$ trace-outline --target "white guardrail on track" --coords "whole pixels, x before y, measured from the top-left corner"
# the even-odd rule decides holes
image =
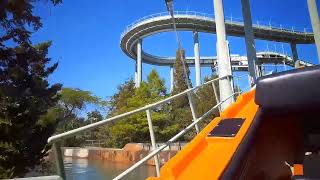
[[[312,33],[312,29],[311,27],[305,28],[307,27],[300,28],[302,27],[297,27],[285,25],[279,23],[273,22],[271,20],[267,21],[256,21],[252,26],[264,29],[276,29],[282,31],[293,32],[297,32]],[[172,17],[170,16],[169,16],[168,12],[159,12],[161,13],[156,13],[149,15],[143,17],[136,20],[127,26],[126,26],[125,30],[121,33],[120,39],[122,39],[125,34],[141,23],[145,22],[144,21],[159,17],[165,16]],[[194,11],[176,11],[174,12],[175,18],[179,18],[179,15],[185,15],[197,17],[200,19],[203,18],[206,20],[209,18],[214,19],[214,14],[198,12]],[[230,16],[226,16],[225,19],[226,22],[236,24],[243,25],[243,19]]]

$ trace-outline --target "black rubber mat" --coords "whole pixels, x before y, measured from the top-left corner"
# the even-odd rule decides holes
[[[228,119],[224,119],[220,121],[218,125],[214,127],[214,129],[207,135],[210,137],[234,137],[237,133],[241,127],[244,121],[244,119],[240,118],[232,118]]]

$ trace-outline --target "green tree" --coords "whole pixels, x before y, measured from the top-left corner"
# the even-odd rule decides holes
[[[171,109],[170,113],[171,117],[170,119],[174,122],[179,125],[179,129],[181,130],[187,126],[192,123],[192,117],[188,97],[189,96],[185,95],[180,98],[178,98],[171,103]],[[201,116],[208,111],[215,105],[217,104],[213,90],[211,85],[207,85],[202,87],[191,93],[191,97],[193,101],[195,108],[197,116]],[[174,87],[172,93],[173,95],[182,92],[188,88],[188,81],[190,83],[189,87],[192,87],[191,82],[189,77],[190,75],[189,67],[185,64],[186,69],[187,73],[187,79],[185,76],[183,62],[182,62],[185,58],[185,50],[180,50],[183,56],[181,57],[179,49],[176,54],[176,60],[174,66],[175,70],[174,77]],[[200,126],[203,127],[215,117],[219,114],[218,109],[202,123],[200,123]],[[184,140],[189,140],[195,135],[195,131],[185,135]],[[213,76],[211,77],[206,77],[205,80],[206,82],[217,77]]]
[[[89,123],[94,123],[102,120],[103,118],[102,114],[99,112],[101,111],[95,110],[93,111],[92,111],[88,113],[87,114],[87,120],[91,122]]]
[[[182,49],[178,49],[176,53],[176,59],[174,65],[174,84],[173,89],[171,93],[173,95],[177,94],[184,91],[184,90],[188,89],[188,84],[189,82],[189,86],[192,87],[191,81],[189,77],[190,76],[190,72],[189,68],[187,64],[183,65],[185,57],[185,51]],[[172,104],[173,108],[182,108],[188,105],[188,100],[187,96],[183,96],[181,97],[176,99]],[[183,68],[186,68],[186,71],[185,69]]]
[[[198,115],[202,115],[211,109],[211,108],[217,104],[216,98],[215,95],[212,85],[208,84],[210,85],[207,85],[203,86],[196,91],[196,96],[195,94],[194,99],[196,106],[197,113]],[[213,119],[218,116],[219,116],[219,112],[218,107],[213,113],[203,121],[202,122],[204,123],[200,123],[200,126],[203,127],[207,124]],[[204,81],[207,82],[218,77],[217,75],[213,75],[210,77],[206,77],[205,76]],[[218,82],[215,82],[214,85],[215,85],[217,90],[219,89],[218,86]],[[217,95],[219,95],[219,92],[217,92]]]
[[[182,49],[178,49],[176,53],[176,59],[174,65],[174,86],[171,94],[174,95],[184,91],[184,90],[188,89],[188,84],[186,83],[190,83],[189,85],[191,88],[191,81],[189,77],[190,75],[190,71],[188,66],[185,62],[185,66],[186,70],[184,70],[184,67],[183,62],[185,58],[185,51]],[[190,124],[192,119],[191,110],[190,110],[188,97],[189,96],[185,95],[176,99],[171,102],[171,109],[170,118],[179,128],[181,130]],[[187,73],[184,72],[186,71]]]
[[[147,79],[147,85],[149,90],[151,94],[151,99],[156,100],[158,98],[162,98],[166,96],[166,91],[167,91],[165,86],[165,82],[162,78],[161,80],[160,77],[156,70],[154,69],[152,69],[152,70],[148,76]]]
[[[88,117],[87,120],[81,116],[88,105],[98,108],[105,106],[107,103],[100,98],[94,95],[89,91],[79,90],[81,89],[67,88],[63,88],[60,93],[61,97],[58,104],[55,108],[59,109],[59,115],[61,120],[56,130],[56,133],[60,133],[68,131],[73,129],[78,128],[91,123],[91,117],[92,119],[95,115],[97,119],[95,121],[102,119],[102,115],[96,110],[92,112],[88,113]],[[86,134],[81,134],[74,137],[68,138],[64,140],[62,144],[65,146],[80,146],[84,141],[86,137]]]
[[[108,102],[108,116],[106,117],[112,117],[125,112],[128,108],[128,99],[134,96],[135,89],[135,85],[134,81],[131,79],[126,81],[122,84],[117,87],[117,92],[112,96]],[[111,139],[112,135],[111,130],[112,132],[112,128],[115,123],[111,123],[106,125],[99,128],[98,129],[98,134],[97,132],[98,139],[105,140],[105,144],[103,144],[107,147],[118,147],[114,141],[115,140]]]
[[[111,98],[110,107],[111,111],[109,113],[108,117],[112,117],[112,116],[136,109],[150,103],[152,103],[167,97],[166,89],[164,80],[161,79],[156,71],[152,70],[148,76],[146,82],[142,82],[139,88],[134,88],[134,83],[131,79],[118,87],[118,92]],[[133,142],[150,142],[148,125],[145,112],[142,112],[119,121],[113,124],[109,124],[100,129],[100,134],[103,134],[108,146],[117,147],[123,147],[126,143]],[[177,132],[178,126],[169,120],[169,107],[167,103],[152,110],[152,118],[157,142],[166,140]]]
[[[90,124],[101,121],[102,119],[103,121],[103,117],[100,111],[96,110],[92,111],[87,113],[87,120],[86,120],[88,124]],[[99,138],[99,130],[97,129],[93,130],[92,131],[87,133],[88,136],[87,139],[94,140],[98,140]]]
[[[56,84],[50,86],[47,80],[48,76],[53,73],[58,64],[48,65],[51,59],[47,57],[48,52],[51,42],[46,42],[33,45],[30,40],[31,33],[36,31],[42,26],[40,17],[33,15],[33,6],[36,1],[22,0],[17,1],[11,0],[2,0],[0,3],[0,27],[1,31],[0,36],[0,110],[0,178],[10,178],[24,175],[29,169],[40,163],[50,147],[47,144],[47,139],[54,131],[55,127],[59,120],[51,115],[55,114],[55,110],[50,108],[54,107],[59,97],[56,93],[62,85]],[[62,1],[60,0],[50,0],[55,5]]]
[[[0,37],[0,48],[6,48],[5,42],[12,41],[20,45],[24,45],[29,46],[31,45],[30,38],[32,31],[38,31],[42,26],[41,19],[39,16],[35,16],[33,13],[34,4],[38,1],[24,0],[2,0],[0,3],[0,26],[2,30]],[[55,6],[63,1],[62,0],[50,0]]]
[[[63,108],[64,112],[64,119],[66,119],[73,114],[76,114],[85,109],[87,105],[92,104],[90,105],[102,106],[106,105],[104,101],[100,98],[94,95],[90,91],[86,91],[76,88],[63,88],[61,92],[60,91],[61,97],[59,103],[59,105]]]

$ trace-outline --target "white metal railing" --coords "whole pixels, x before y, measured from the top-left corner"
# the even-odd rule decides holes
[[[162,150],[168,146],[194,127],[197,127],[198,122],[202,121],[216,109],[220,107],[224,102],[233,97],[241,92],[236,92],[225,99],[219,102],[218,93],[215,84],[215,82],[221,79],[228,78],[232,78],[232,76],[226,76],[224,77],[217,78],[204,83],[203,85],[188,89],[180,93],[154,103],[146,105],[145,106],[132,111],[121,114],[104,120],[75,129],[53,136],[48,139],[48,143],[52,143],[55,156],[56,165],[59,176],[65,179],[65,174],[63,162],[63,158],[61,150],[59,141],[68,137],[74,136],[78,134],[86,131],[95,129],[101,126],[111,122],[117,121],[124,118],[144,111],[146,112],[149,129],[152,147],[153,151],[114,179],[120,179],[151,158],[154,157],[156,168],[157,175],[159,176],[160,170],[160,164],[158,158],[158,153]],[[182,96],[187,95],[188,99],[192,98],[191,93],[199,88],[211,84],[215,95],[217,104],[204,114],[200,117],[193,116],[193,123],[177,134],[168,141],[159,147],[156,147],[156,143],[154,134],[153,129],[152,121],[152,117],[151,113],[152,109],[161,105],[169,102],[177,98]],[[193,101],[189,101],[190,108],[192,109],[194,105]]]
[[[145,16],[134,21],[130,24],[127,27],[126,25],[125,31],[121,34],[121,38],[129,31],[138,24],[146,20],[152,19],[158,17],[165,16],[169,16],[168,12],[159,12],[161,13],[156,13],[149,15]],[[202,17],[214,17],[214,14],[204,13],[193,11],[174,11],[175,15],[190,15]]]
[[[106,144],[101,140],[85,140],[84,148],[85,147],[103,147],[101,146]]]
[[[159,154],[161,150],[162,150],[168,146],[189,131],[198,123],[203,120],[208,116],[217,108],[223,103],[229,99],[233,97],[238,93],[233,93],[233,94],[213,107],[203,115],[184,129],[177,134],[169,140],[163,145],[155,149],[149,154],[136,163],[119,175],[112,180],[118,180],[122,178],[147,161],[153,157]],[[159,176],[158,172],[157,171],[157,176]]]
[[[174,143],[172,143],[166,148],[163,150],[173,151],[171,150],[175,151],[178,151],[182,149],[187,143],[187,142],[182,141],[184,142],[182,142],[178,141]],[[139,143],[142,147],[144,150],[148,151],[152,150],[152,146],[151,143]],[[166,143],[156,143],[156,146],[159,147],[165,144]]]
[[[256,23],[252,26],[257,28],[266,29],[270,29],[288,32],[305,33],[312,33],[312,29],[311,27],[305,28],[307,27],[300,28],[302,27],[297,27],[286,25],[281,24],[279,23],[273,22],[269,21],[256,21]],[[124,35],[130,31],[139,24],[151,19],[164,16],[169,16],[168,12],[159,12],[161,13],[156,13],[149,15],[143,17],[136,20],[127,26],[126,26],[125,30],[121,33],[120,39],[122,39]],[[206,19],[206,21],[209,17],[210,19],[214,19],[214,14],[198,12],[194,11],[175,11],[174,14],[177,15],[183,15],[194,16]],[[225,16],[225,21],[228,23],[234,24],[243,25],[243,19],[230,16]]]

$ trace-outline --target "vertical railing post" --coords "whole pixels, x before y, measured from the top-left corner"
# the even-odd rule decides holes
[[[55,158],[55,162],[58,175],[63,179],[65,180],[66,178],[64,166],[62,153],[61,150],[60,143],[58,142],[53,143],[53,146],[52,146]]]
[[[216,81],[213,81],[212,84],[213,89],[216,101],[217,104],[220,103],[219,98],[217,92],[217,90],[214,83]],[[218,108],[220,113],[221,113],[221,109],[219,105]]]
[[[149,128],[150,138],[151,138],[152,150],[155,150],[156,148],[156,144],[155,137],[153,129],[152,120],[150,109],[147,109],[146,111],[148,124]],[[158,155],[155,155],[154,158],[156,170],[157,176],[158,178],[160,175],[160,165],[158,157]]]
[[[192,96],[190,92],[187,93],[190,107],[192,115],[193,121],[196,121],[197,119],[196,113],[194,105]],[[199,129],[198,124],[195,124],[196,133],[198,134],[199,133]]]

